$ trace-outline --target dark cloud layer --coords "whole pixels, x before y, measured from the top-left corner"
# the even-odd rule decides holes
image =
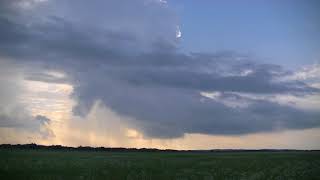
[[[251,57],[231,52],[222,52],[209,54],[199,53],[191,54],[181,53],[177,47],[177,41],[174,29],[177,25],[167,7],[156,1],[138,1],[123,2],[126,15],[112,11],[106,14],[106,19],[111,21],[103,21],[101,12],[96,12],[97,7],[101,6],[122,7],[117,1],[102,2],[98,1],[77,3],[75,10],[70,10],[70,4],[59,1],[52,3],[51,13],[45,14],[40,18],[30,15],[30,21],[21,21],[19,16],[12,12],[24,10],[14,8],[10,1],[1,1],[1,5],[5,10],[0,16],[0,57],[13,59],[17,63],[41,63],[43,69],[57,69],[66,73],[68,78],[63,80],[43,74],[36,73],[30,74],[29,79],[50,82],[71,82],[74,86],[74,92],[72,96],[78,101],[78,105],[74,108],[74,113],[78,115],[86,115],[95,101],[99,100],[116,112],[120,114],[134,118],[131,123],[147,136],[165,138],[178,137],[186,133],[223,134],[243,134],[280,129],[299,129],[310,128],[319,126],[320,113],[298,109],[294,107],[264,100],[240,97],[234,94],[232,98],[236,102],[240,100],[251,103],[245,107],[230,107],[219,101],[211,99],[202,100],[201,92],[232,92],[256,94],[288,94],[302,96],[319,93],[319,89],[310,86],[304,82],[295,80],[281,81],[277,79],[293,73],[279,66],[270,64],[259,64]],[[131,16],[131,22],[123,21],[123,17]],[[93,15],[83,11],[85,6],[89,5],[88,9]],[[45,12],[46,6],[34,13]],[[157,13],[151,14],[148,8],[155,9]],[[87,20],[79,21],[79,17]],[[142,21],[144,17],[148,18]]]

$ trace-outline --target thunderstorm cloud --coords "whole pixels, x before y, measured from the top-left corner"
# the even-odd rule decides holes
[[[165,1],[147,0],[111,0],[107,1],[95,0],[88,1],[84,0],[71,1],[57,0],[38,1],[34,0],[1,0],[0,5],[0,60],[28,67],[24,80],[52,83],[70,83],[73,87],[71,98],[77,102],[73,109],[73,115],[85,117],[97,100],[116,113],[130,118],[129,123],[147,137],[166,138],[180,137],[187,133],[222,135],[238,135],[287,129],[306,129],[320,126],[320,112],[318,108],[309,108],[307,96],[319,99],[320,91],[317,76],[308,76],[316,70],[309,68],[297,73],[279,65],[263,63],[256,57],[232,51],[219,51],[212,53],[188,53],[179,50],[179,40],[183,38],[178,19]],[[16,117],[15,111],[6,111],[1,105],[0,114],[0,127],[13,127],[29,129],[42,127],[50,123],[50,119],[42,116],[34,116]],[[63,76],[47,73],[49,71],[63,72]],[[5,73],[7,63],[2,63],[1,74]],[[8,87],[3,80],[0,87]],[[0,99],[7,95],[2,90]],[[319,65],[312,68],[319,69]]]

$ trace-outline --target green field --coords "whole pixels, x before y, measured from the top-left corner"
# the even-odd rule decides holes
[[[210,153],[148,152],[95,152],[52,150],[14,150],[0,149],[0,180],[7,180],[14,179],[21,180],[28,179],[32,180],[43,179],[83,179],[142,180],[164,180],[168,179],[191,180],[201,179],[205,180],[222,179],[271,179],[280,180],[295,179],[300,180],[305,179],[309,180],[316,179],[320,179],[320,152],[242,152]]]

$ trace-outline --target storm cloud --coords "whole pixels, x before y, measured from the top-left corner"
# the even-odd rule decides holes
[[[271,131],[279,129],[303,129],[316,127],[320,125],[320,112],[315,110],[308,110],[299,108],[289,103],[283,104],[266,99],[259,99],[254,96],[269,95],[290,95],[301,98],[308,96],[319,96],[320,89],[309,84],[305,79],[289,78],[282,78],[292,76],[296,73],[277,65],[260,63],[257,58],[231,51],[226,51],[211,53],[188,53],[180,51],[178,46],[180,37],[176,37],[176,32],[179,25],[178,19],[168,6],[160,1],[153,0],[115,1],[102,1],[98,0],[90,1],[34,1],[22,0],[18,1],[1,1],[0,24],[0,58],[10,59],[14,63],[37,67],[25,78],[36,81],[43,81],[48,83],[67,82],[72,83],[74,90],[72,97],[78,102],[73,111],[75,115],[86,116],[96,101],[100,101],[117,113],[132,118],[129,123],[148,137],[169,138],[180,137],[187,133],[216,134],[232,135]],[[58,70],[65,73],[67,77],[59,78],[40,73],[42,70]],[[203,93],[219,93],[219,98],[204,96]],[[20,3],[29,3],[28,7]]]

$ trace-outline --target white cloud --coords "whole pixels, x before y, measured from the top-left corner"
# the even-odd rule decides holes
[[[182,37],[182,33],[179,26],[177,26],[176,35],[177,40],[178,39]]]
[[[39,116],[40,114],[34,114],[28,109],[26,105],[21,102],[21,97],[26,91],[23,84],[23,68],[15,64],[11,63],[7,60],[2,59],[0,62],[0,83],[1,87],[0,96],[0,131],[9,130],[9,129],[23,131],[24,133],[28,133],[38,134],[37,138],[48,138],[53,136],[53,133],[49,127],[50,121],[52,121],[44,116]],[[16,138],[22,138],[17,136]]]
[[[243,70],[240,74],[240,76],[247,76],[253,73],[253,70],[249,69],[245,69],[247,70]]]
[[[317,83],[319,83],[320,81],[320,64],[311,64],[313,65],[308,65],[303,67],[299,69],[293,73],[283,77],[279,78],[279,80],[286,81],[294,80],[298,80],[306,82],[310,84]]]
[[[21,8],[26,9],[31,9],[40,4],[41,3],[47,2],[49,0],[15,0],[16,5]]]
[[[288,106],[299,109],[309,111],[316,111],[314,112],[320,111],[320,94],[315,94],[300,96],[302,95],[284,94],[259,94],[249,93],[229,92],[201,92],[200,95],[221,103],[229,107],[236,108],[245,108],[249,106],[256,101],[263,101],[275,103],[282,105]]]
[[[233,93],[229,93],[229,95],[227,95],[221,92],[216,91],[214,92],[200,92],[200,95],[207,98],[211,99],[217,102],[221,103],[226,106],[232,108],[244,108],[248,107],[251,103],[248,99],[235,97],[236,96],[229,96]]]

